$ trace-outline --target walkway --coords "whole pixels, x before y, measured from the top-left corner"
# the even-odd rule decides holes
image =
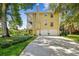
[[[79,44],[78,43],[67,40],[66,40],[62,37],[46,36],[41,36],[39,37],[26,47],[22,53],[21,52],[21,56],[79,56]]]

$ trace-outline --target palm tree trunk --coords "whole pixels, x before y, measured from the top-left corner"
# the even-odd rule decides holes
[[[2,5],[2,31],[3,29],[2,37],[10,37],[7,25],[6,16],[6,4],[4,2]]]

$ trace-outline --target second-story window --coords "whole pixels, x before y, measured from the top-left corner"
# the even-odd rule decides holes
[[[51,21],[50,26],[53,27],[53,22],[52,23]]]
[[[44,16],[45,16],[49,15],[45,13]]]

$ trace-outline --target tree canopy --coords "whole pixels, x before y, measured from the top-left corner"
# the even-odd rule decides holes
[[[65,3],[53,4],[54,3],[50,4],[50,9],[54,10],[54,12],[56,12],[61,13],[61,17],[64,21],[65,18],[65,21],[61,23],[63,24],[61,25],[64,25],[64,29],[69,31],[71,33],[77,30],[78,32],[79,30],[79,3]]]
[[[3,35],[4,36],[9,36],[9,34],[7,26],[7,19],[8,21],[7,15],[11,16],[12,20],[12,22],[16,23],[14,24],[17,25],[21,26],[22,24],[22,20],[20,16],[19,10],[23,9],[24,10],[29,9],[27,8],[31,8],[32,9],[34,4],[32,3],[28,3],[24,4],[20,3],[1,3],[0,6],[1,10],[0,8],[0,15],[2,23]]]

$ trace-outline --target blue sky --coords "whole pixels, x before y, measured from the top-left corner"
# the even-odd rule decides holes
[[[20,12],[23,23],[22,27],[19,29],[27,28],[27,18],[26,13],[29,12],[36,12],[37,10],[36,11],[36,6],[39,5],[39,11],[43,12],[47,11],[48,7],[49,9],[49,4],[46,4],[40,3],[35,5],[34,4],[32,11],[31,9],[27,9],[26,11],[21,10]]]

